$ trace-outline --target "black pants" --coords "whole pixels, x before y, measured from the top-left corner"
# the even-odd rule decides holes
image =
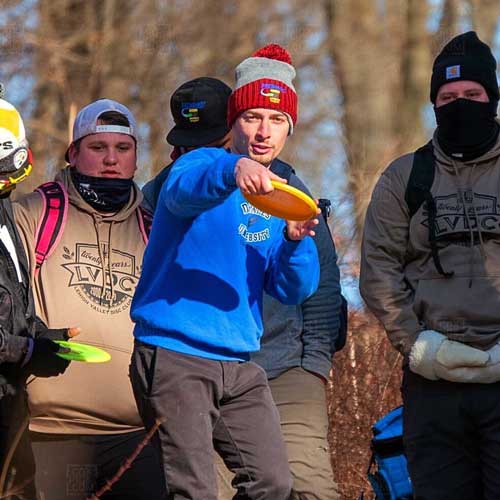
[[[217,500],[216,472],[213,449],[217,450],[235,476],[233,484],[237,492],[234,498],[249,500],[287,500],[291,493],[292,481],[285,447],[280,429],[279,414],[273,401],[264,371],[253,362],[223,362],[181,354],[141,343],[136,341],[131,364],[131,379],[138,408],[146,427],[151,428],[158,419],[162,423],[155,437],[161,453],[169,500]]]
[[[64,435],[56,435],[31,433],[32,444],[36,465],[36,485],[40,500],[84,500],[100,488],[115,475],[121,465],[134,451],[144,438],[145,430],[122,434],[84,436]],[[141,452],[132,465],[102,498],[104,500],[158,500],[166,498],[163,476],[158,456],[153,446],[149,444]]]
[[[409,470],[414,488],[414,499],[419,500],[500,500],[500,383],[490,384],[463,384],[444,381],[430,381],[405,369],[402,389],[404,405],[404,440]]]

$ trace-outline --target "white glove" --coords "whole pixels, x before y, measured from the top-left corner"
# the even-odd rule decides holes
[[[436,361],[447,368],[451,369],[461,367],[478,367],[485,366],[491,357],[484,351],[472,347],[465,344],[447,339],[442,344],[437,352]]]
[[[409,356],[409,364],[410,370],[430,380],[438,380],[438,377],[435,372],[436,357],[439,349],[446,338],[445,336],[436,331],[430,330],[425,330],[420,333],[412,347]]]
[[[453,382],[470,383],[481,383],[483,384],[499,382],[500,380],[500,344],[497,344],[484,353],[488,355],[489,359],[485,366],[467,367],[460,367],[451,369],[447,369],[442,366],[436,368],[436,373],[439,377]]]
[[[449,340],[442,334],[433,330],[425,330],[420,333],[410,352],[409,358],[410,362],[410,369],[414,372],[430,380],[437,380],[442,377],[447,380],[451,380],[448,375],[449,370],[459,370],[465,367],[484,367],[488,362],[490,358],[489,354],[461,343]]]

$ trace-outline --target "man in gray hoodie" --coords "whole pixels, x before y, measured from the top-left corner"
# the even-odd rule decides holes
[[[415,497],[419,499],[490,500],[498,497],[500,489],[500,313],[500,205],[500,127],[495,119],[499,97],[495,60],[489,47],[478,39],[476,33],[469,32],[456,37],[445,46],[434,62],[430,93],[438,126],[430,143],[413,154],[403,155],[389,166],[376,185],[366,217],[362,254],[360,288],[367,305],[383,324],[393,345],[403,356],[404,441]]]

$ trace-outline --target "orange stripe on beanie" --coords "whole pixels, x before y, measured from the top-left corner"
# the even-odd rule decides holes
[[[232,126],[237,117],[247,109],[257,108],[274,109],[285,113],[289,119],[291,134],[297,119],[298,98],[292,82],[296,74],[290,55],[283,47],[275,44],[270,44],[256,51],[251,57],[246,59],[236,67],[236,84],[228,103],[228,126]]]

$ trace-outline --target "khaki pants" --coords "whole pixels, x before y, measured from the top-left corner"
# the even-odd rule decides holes
[[[337,485],[334,481],[331,465],[327,439],[328,421],[325,386],[322,380],[301,368],[297,367],[289,370],[278,377],[269,381],[272,394],[280,414],[281,428],[286,445],[293,479],[293,490],[292,499],[303,500],[339,500],[340,496]],[[219,486],[219,500],[229,500],[234,496],[234,490],[231,486],[232,475],[224,465],[222,461],[217,460],[217,475]]]
[[[145,437],[145,430],[119,434],[97,435],[70,435],[30,433],[36,464],[36,488],[40,500],[85,500],[105,485],[107,480],[113,478],[124,462],[134,453]],[[107,493],[99,497],[103,500],[165,500],[166,493],[162,471],[157,453],[151,444],[146,444],[129,468]]]

